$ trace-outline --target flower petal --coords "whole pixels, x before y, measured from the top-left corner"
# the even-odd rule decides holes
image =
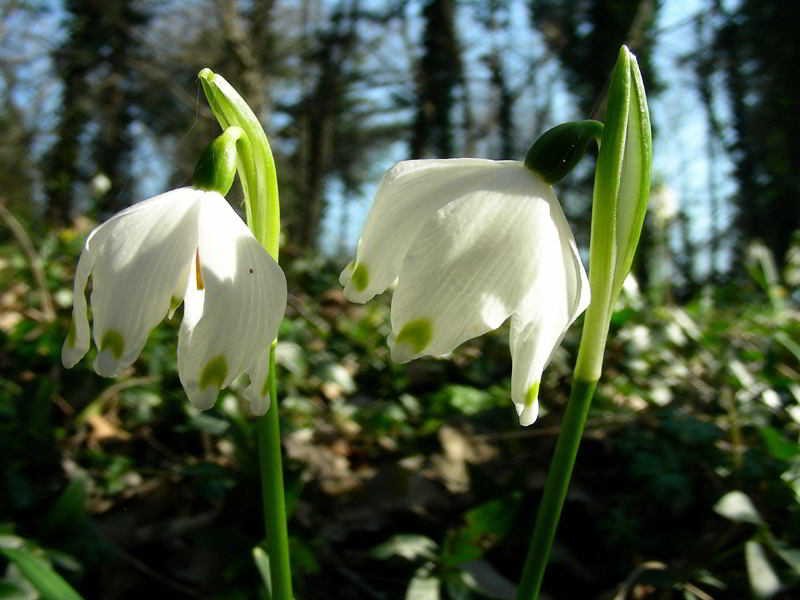
[[[88,351],[90,344],[90,333],[85,290],[90,273],[94,265],[94,256],[84,249],[80,256],[75,276],[73,296],[73,312],[68,335],[62,347],[62,363],[67,368],[73,367]]]
[[[93,280],[91,299],[94,338],[99,351],[93,367],[99,374],[112,377],[134,362],[145,343],[150,332],[167,314],[177,283],[184,278],[197,242],[197,190],[182,188],[155,197],[130,207],[99,226],[89,235],[84,250]],[[86,272],[79,262],[73,311],[85,311],[85,302],[77,292],[79,285],[85,285]],[[85,322],[76,318],[77,348],[82,341],[80,330]]]
[[[270,399],[268,382],[269,366],[269,354],[270,346],[268,345],[262,352],[258,359],[248,372],[250,379],[250,383],[246,391],[247,396],[251,402],[251,413],[258,416],[265,415],[270,405]]]
[[[502,171],[509,162],[465,158],[461,159],[417,160],[400,162],[386,172],[380,184],[358,245],[356,260],[342,272],[340,279],[346,297],[352,302],[365,302],[386,289],[398,276],[407,251],[427,220],[438,210],[454,200],[478,190],[486,189],[487,179],[492,179],[494,168]]]
[[[536,276],[530,283],[527,295],[511,319],[510,344],[512,359],[512,399],[519,415],[521,425],[531,425],[538,415],[538,391],[542,372],[560,343],[567,329],[589,304],[590,294],[588,280],[573,237],[560,206],[556,202],[551,210],[552,224],[547,233],[551,240],[544,252],[536,259],[540,266]]]
[[[190,272],[184,303],[184,316],[179,335],[178,356],[179,377],[191,402],[202,410],[213,404],[220,389],[227,386],[239,374],[252,370],[255,361],[275,337],[286,306],[287,293],[285,276],[277,263],[273,260],[222,196],[214,192],[206,192],[201,200],[197,254]]]
[[[435,213],[417,235],[403,262],[392,304],[392,334],[389,340],[394,361],[404,362],[423,354],[443,354],[451,351],[462,342],[498,327],[517,309],[539,279],[546,285],[547,266],[561,251],[560,232],[554,223],[555,213],[564,216],[550,186],[518,162],[507,161],[500,163],[491,162],[491,168],[472,169],[481,175],[481,184]]]

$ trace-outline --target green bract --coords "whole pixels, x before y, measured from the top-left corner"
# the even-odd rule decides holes
[[[237,156],[237,165],[245,197],[247,222],[256,237],[264,246],[271,256],[277,260],[279,243],[280,212],[277,181],[273,156],[265,132],[254,113],[234,88],[221,76],[205,68],[198,75],[213,113],[223,128],[238,126],[244,131],[244,135],[236,142],[241,146]]]
[[[629,94],[627,103],[616,105],[614,109],[626,114],[625,132],[617,204],[616,235],[617,251],[612,289],[612,302],[615,302],[620,293],[625,279],[631,268],[640,237],[649,199],[652,170],[652,142],[649,112],[643,83],[636,58],[625,47],[621,50],[629,56]]]
[[[579,375],[589,381],[598,379],[601,371],[602,355],[611,312],[631,267],[640,236],[648,201],[651,177],[652,143],[649,114],[644,88],[636,59],[624,45],[620,51],[610,84],[608,102],[594,184],[590,247],[589,275],[591,285],[592,301],[587,311],[584,337],[590,339],[592,343],[582,344],[576,369]]]

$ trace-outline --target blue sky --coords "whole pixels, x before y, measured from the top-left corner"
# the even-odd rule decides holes
[[[701,243],[709,236],[711,222],[708,181],[710,163],[707,150],[707,126],[705,113],[697,93],[694,72],[682,59],[695,50],[696,38],[692,19],[703,7],[699,0],[673,0],[664,2],[658,18],[657,29],[661,32],[655,53],[656,66],[666,86],[660,95],[651,99],[651,116],[657,135],[654,141],[654,181],[671,187],[681,206],[690,217],[690,228],[694,242]],[[342,210],[348,210],[349,230],[347,236],[354,248],[368,211],[378,180],[375,184],[365,186],[363,196],[344,205],[334,192],[325,223],[323,247],[334,251],[338,240]],[[530,29],[524,6],[517,1],[513,6],[512,28],[516,29],[515,42],[510,48],[512,72],[515,55],[519,58],[518,69],[522,69],[531,55],[545,53],[541,40]],[[721,147],[714,173],[720,199],[720,225],[723,230],[732,217],[731,207],[725,200],[736,187],[731,175],[733,166]],[[562,121],[582,117],[574,112],[573,103],[562,81],[555,79],[557,87],[554,93],[553,110],[555,121],[544,128],[553,126]],[[398,143],[393,153],[380,158],[381,168],[387,168],[397,160],[405,159],[407,147]],[[709,269],[708,252],[701,252],[697,258],[697,269],[700,276]],[[463,44],[469,47],[472,28],[468,23],[462,23],[459,32]],[[523,97],[515,108],[518,117],[530,109],[531,98]],[[724,118],[728,113],[727,104],[721,98],[716,110]],[[724,249],[718,260],[722,266],[730,259],[730,252]],[[673,227],[670,234],[674,244],[679,237],[677,228]],[[544,68],[554,70],[558,67],[552,62]],[[517,72],[515,76],[520,77],[525,74]]]
[[[666,87],[658,97],[651,98],[651,114],[657,135],[654,141],[654,181],[669,185],[690,217],[692,236],[697,243],[708,237],[710,229],[708,178],[711,164],[708,158],[706,117],[695,89],[694,72],[681,60],[695,50],[696,38],[692,19],[702,8],[702,0],[670,0],[662,2],[657,27],[661,31],[654,59]],[[59,0],[44,0],[41,5],[49,8],[33,18],[21,11],[13,13],[0,30],[0,57],[39,56],[20,69],[21,84],[17,86],[15,99],[20,105],[40,108],[26,116],[44,132],[52,127],[60,92],[57,80],[51,76],[52,66],[47,56],[61,41],[64,14]],[[511,35],[491,39],[475,23],[473,9],[467,5],[459,11],[458,33],[470,75],[470,93],[476,119],[491,105],[488,96],[488,72],[479,57],[493,44],[500,46],[507,61],[507,71],[512,87],[522,83],[533,60],[547,55],[538,33],[531,29],[524,1],[512,1],[511,6]],[[374,175],[358,197],[343,202],[341,187],[334,180],[328,190],[330,203],[324,226],[322,247],[332,252],[338,248],[343,210],[348,224],[345,238],[350,248],[354,248],[382,171],[407,155],[407,140],[399,140],[382,155],[374,156],[370,170]],[[137,194],[146,197],[164,190],[167,175],[164,169],[164,153],[170,150],[149,137],[140,126],[135,132],[140,146],[134,167],[139,180]],[[537,80],[551,83],[553,123],[529,123],[529,131],[520,131],[520,145],[527,146],[535,138],[534,134],[563,121],[583,117],[576,113],[568,91],[559,77],[557,62],[552,60],[540,65]],[[722,230],[732,217],[732,210],[724,200],[735,189],[731,163],[721,147],[717,163],[713,166],[721,200],[720,223]],[[524,124],[542,99],[532,92],[523,95],[514,107],[516,120]],[[408,35],[414,40],[420,37],[419,3],[411,3]],[[401,71],[410,69],[402,52],[388,52],[393,67]],[[364,101],[381,102],[384,92],[365,90]],[[48,136],[38,136],[35,150],[39,152],[52,141]],[[700,253],[698,266],[701,272],[709,268],[708,255]],[[491,152],[488,142],[478,146],[477,156],[489,156]],[[728,114],[727,104],[721,98],[716,108],[723,118]],[[267,124],[268,130],[277,124]]]

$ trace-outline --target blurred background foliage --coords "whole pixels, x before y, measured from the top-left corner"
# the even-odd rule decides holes
[[[562,120],[602,116],[606,80],[621,42],[637,52],[651,102],[656,153],[654,190],[638,263],[614,316],[605,366],[545,582],[549,598],[794,598],[800,593],[800,291],[797,79],[799,6],[778,1],[532,0],[214,0],[179,1],[8,0],[0,5],[0,222],[0,598],[45,598],[128,599],[145,595],[229,600],[262,597],[263,546],[255,439],[239,381],[204,414],[188,405],[178,381],[174,356],[179,315],[155,329],[140,359],[118,380],[103,380],[90,371],[92,353],[71,371],[61,368],[60,349],[69,322],[73,270],[85,236],[99,220],[135,201],[187,182],[198,153],[216,131],[194,75],[205,65],[229,78],[262,118],[276,153],[284,217],[283,265],[289,281],[289,305],[278,348],[279,387],[295,587],[298,599],[510,599],[521,567],[567,394],[581,325],[573,327],[543,378],[541,419],[521,430],[511,407],[507,327],[465,344],[450,356],[395,366],[388,357],[388,293],[365,306],[346,303],[337,283],[384,167],[409,157],[478,156],[519,159],[538,134]],[[558,189],[584,252],[587,241],[591,172],[588,161]]]

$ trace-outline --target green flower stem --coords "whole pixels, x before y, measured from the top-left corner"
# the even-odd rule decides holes
[[[546,481],[520,583],[517,589],[516,600],[534,600],[538,598],[541,585],[561,512],[567,492],[573,468],[597,381],[587,381],[575,378],[551,465]]]
[[[240,127],[246,134],[237,140],[237,167],[244,192],[247,223],[254,235],[277,263],[280,238],[280,216],[277,174],[274,160],[266,135],[257,118],[241,96],[225,79],[206,68],[198,74],[205,94],[214,115],[224,129],[234,126]],[[257,430],[266,534],[272,585],[272,600],[293,600],[280,437],[275,366],[276,339],[270,348],[268,381],[270,406],[266,414],[257,420]]]
[[[259,459],[261,466],[262,494],[272,585],[272,600],[292,600],[291,574],[282,464],[275,369],[275,354],[277,342],[273,342],[269,355],[269,370],[268,379],[270,406],[268,412],[257,420]]]
[[[636,59],[624,45],[620,50],[609,88],[608,106],[602,131],[593,192],[589,269],[591,300],[587,310],[575,370],[572,390],[546,482],[520,584],[517,591],[517,600],[536,600],[538,596],[594,392],[601,374],[603,358],[612,310],[631,266],[645,216],[651,176],[652,146],[648,106]],[[566,129],[554,128],[551,133],[558,141],[564,130],[574,138],[573,129],[589,127],[595,137],[602,130],[591,122],[579,122]],[[548,165],[546,152],[532,152],[535,157],[544,156],[538,161]]]

